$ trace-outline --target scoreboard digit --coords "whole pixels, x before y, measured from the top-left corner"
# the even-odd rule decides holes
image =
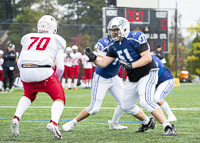
[[[168,13],[167,11],[163,11],[152,9],[131,8],[116,7],[114,8],[107,7],[103,8],[103,26],[104,24],[103,32],[104,38],[106,34],[106,29],[108,24],[111,19],[117,16],[120,16],[126,18],[130,23],[130,30],[133,31],[141,31],[145,33],[147,38],[147,42],[149,43],[151,48],[151,52],[155,51],[157,46],[159,45],[162,46],[163,50],[168,53]]]

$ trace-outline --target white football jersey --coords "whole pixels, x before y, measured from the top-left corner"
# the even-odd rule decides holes
[[[73,65],[79,65],[78,62],[78,61],[82,59],[81,58],[82,54],[79,52],[74,53],[72,52],[71,54],[72,58],[74,61]]]
[[[88,56],[84,55],[82,55],[81,60],[82,60],[83,68],[86,69],[91,69],[92,67],[92,63],[90,62],[86,62],[89,60]]]
[[[63,50],[63,53],[66,46],[66,41],[60,36],[56,34],[37,33],[31,33],[22,37],[21,42],[21,44],[23,48],[23,55],[20,55],[22,60],[22,64],[29,63],[39,65],[51,65],[53,68],[53,62],[56,56],[58,50]]]
[[[65,62],[64,60],[64,65],[70,67],[72,67],[72,59],[71,52],[69,57],[67,53],[65,53],[64,56]]]
[[[2,65],[4,60],[2,59],[4,58],[0,58],[0,70],[3,70]]]

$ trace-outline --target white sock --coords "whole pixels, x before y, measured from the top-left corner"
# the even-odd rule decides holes
[[[160,106],[164,112],[168,115],[173,114],[167,102],[165,100],[164,103]]]
[[[89,87],[88,84],[88,82],[86,82],[86,86],[84,87]]]
[[[118,105],[114,112],[112,120],[113,123],[118,123],[118,121],[123,114],[124,112],[120,107],[119,105]]]
[[[78,79],[74,79],[74,87],[78,86],[77,85],[77,83]]]
[[[147,116],[146,119],[142,121],[143,126],[144,125],[147,125],[149,122],[150,120]]]
[[[65,86],[66,79],[64,78],[62,78],[62,83],[63,89]]]
[[[54,101],[51,108],[51,120],[57,123],[58,123],[59,120],[64,108],[64,104],[62,102],[58,101]]]
[[[71,84],[72,80],[73,79],[69,78],[67,79],[68,87],[69,88],[71,88]]]
[[[165,130],[165,128],[168,124],[171,128],[171,125],[168,120],[162,124],[162,125]]]
[[[72,121],[76,124],[78,123],[75,117]]]
[[[89,83],[89,87],[92,87],[92,83],[90,81]]]
[[[29,107],[31,103],[31,100],[28,98],[24,96],[22,96],[18,103],[17,109],[16,110],[15,115],[20,119],[24,113]]]
[[[3,82],[1,80],[0,83],[0,89],[2,89]]]

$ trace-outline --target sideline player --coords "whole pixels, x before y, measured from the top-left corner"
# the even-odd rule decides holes
[[[57,32],[57,21],[52,16],[48,15],[43,15],[39,20],[37,25],[38,29],[38,33],[30,33],[22,37],[21,42],[22,47],[23,47],[17,64],[20,71],[20,77],[23,83],[24,91],[24,95],[20,100],[17,107],[14,117],[11,123],[11,128],[10,132],[13,137],[16,138],[19,136],[19,122],[21,118],[24,113],[35,99],[38,92],[44,92],[48,94],[54,101],[51,108],[51,118],[50,123],[46,126],[47,130],[52,131],[54,137],[58,139],[63,139],[57,125],[63,110],[65,102],[65,94],[60,81],[59,81],[62,75],[64,68],[64,63],[63,56],[64,50],[66,46],[66,42],[63,38],[56,34]],[[53,68],[52,69],[54,59],[56,59],[57,67],[55,74]]]
[[[137,105],[137,103],[140,99],[140,103],[143,108],[154,116],[154,117],[163,127],[166,131],[161,135],[166,136],[172,136],[177,134],[175,127],[169,123],[164,114],[161,108],[154,102],[153,97],[158,78],[158,69],[155,63],[150,54],[149,47],[146,38],[145,34],[139,31],[134,31],[130,32],[130,23],[125,18],[121,17],[116,17],[111,19],[109,23],[107,28],[109,33],[114,41],[109,44],[109,51],[106,56],[102,59],[97,59],[97,57],[90,48],[85,48],[85,52],[88,56],[90,60],[88,61],[94,62],[98,67],[104,68],[114,61],[117,57],[119,59],[121,64],[125,66],[127,72],[128,78],[125,85],[123,92],[122,105],[122,109],[128,114],[132,115],[138,119],[143,122],[142,125],[136,132],[144,132],[150,128],[154,128],[156,124],[152,124],[152,120],[147,117],[141,109]]]
[[[161,60],[158,60],[160,59],[153,55],[152,54],[152,58],[157,64],[159,69],[158,76],[158,82],[156,86],[157,86],[156,90],[154,94],[154,100],[162,109],[168,116],[168,121],[177,121],[176,117],[175,116],[171,110],[168,104],[164,99],[170,92],[173,89],[174,85],[174,79],[173,75],[172,75],[170,70],[163,64]]]
[[[121,79],[123,82],[123,66],[121,64],[121,67],[120,67],[118,75]],[[127,77],[127,73],[125,69],[124,71],[124,78],[126,81]]]
[[[77,90],[79,89],[76,87],[77,86],[78,78],[79,70],[79,66],[81,59],[82,54],[79,52],[78,51],[78,46],[74,45],[72,47],[73,52],[71,54],[73,61],[73,66],[74,80],[74,89]]]
[[[116,59],[115,61],[106,67],[105,68],[101,68],[97,67],[94,74],[92,86],[91,97],[91,102],[89,106],[85,109],[82,110],[78,115],[78,116],[71,121],[63,125],[62,127],[64,131],[68,131],[74,128],[77,124],[77,123],[91,115],[93,116],[94,115],[98,113],[101,107],[102,103],[107,91],[108,90],[116,100],[118,102],[118,106],[115,110],[112,121],[108,120],[109,125],[109,129],[114,130],[123,130],[127,129],[127,126],[122,126],[118,124],[118,121],[123,114],[124,113],[121,108],[121,98],[123,93],[122,92],[123,86],[124,86],[121,80],[118,76],[118,74],[120,66],[118,60]],[[98,43],[97,49],[98,47],[98,57],[101,58],[105,56],[108,50],[108,48],[109,38],[103,38],[99,39],[97,45]]]
[[[68,53],[64,54],[64,63],[65,67],[62,80],[62,85],[64,89],[65,84],[66,78],[67,76],[67,83],[68,87],[65,88],[66,90],[70,90],[71,89],[71,85],[73,74],[72,60],[72,56],[71,55],[72,49],[71,47],[67,47],[66,50],[66,52]]]
[[[92,83],[92,63],[90,62],[86,62],[90,59],[86,56],[88,55],[83,54],[85,55],[82,55],[81,60],[82,62],[85,75],[86,83],[85,89],[91,89],[92,85],[91,81]]]
[[[2,57],[3,53],[2,49],[1,51],[0,49],[0,92],[2,90],[3,82],[3,67],[2,69],[3,61],[4,61]]]

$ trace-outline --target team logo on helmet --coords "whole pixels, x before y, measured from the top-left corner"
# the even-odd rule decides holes
[[[124,26],[126,23],[126,21],[122,20],[119,21],[119,27],[120,25]]]

